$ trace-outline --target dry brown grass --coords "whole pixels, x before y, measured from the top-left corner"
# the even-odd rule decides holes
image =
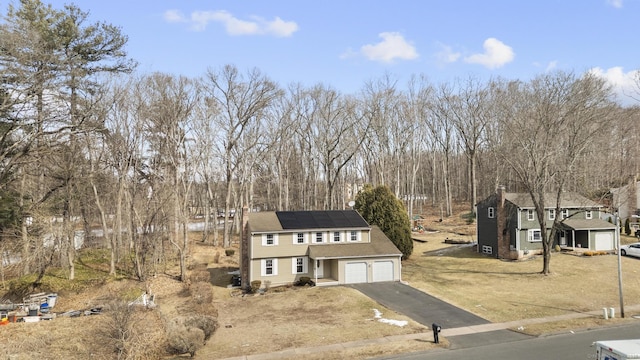
[[[493,321],[503,321],[596,310],[601,307],[618,307],[616,256],[581,257],[554,253],[551,264],[552,276],[539,275],[543,263],[540,258],[518,262],[506,262],[476,254],[471,247],[444,245],[444,239],[474,240],[474,224],[468,224],[462,215],[440,219],[438,210],[426,214],[426,229],[437,231],[413,235],[428,242],[416,242],[413,256],[403,263],[403,279],[411,285]],[[196,242],[191,246],[190,275],[191,282],[208,281],[213,285],[213,303],[210,310],[217,314],[220,327],[197,354],[195,358],[213,359],[333,344],[429,331],[424,327],[379,305],[355,290],[341,287],[321,288],[293,288],[281,293],[272,288],[266,295],[238,296],[238,292],[227,288],[231,278],[227,272],[238,269],[238,251],[232,256],[226,256],[223,249]],[[92,316],[30,324],[12,324],[0,329],[1,356],[16,359],[58,359],[113,358],[114,353],[100,337],[98,330],[105,326],[106,316]],[[147,336],[136,339],[138,346],[155,343],[166,343],[162,338],[164,325],[173,318],[193,309],[189,294],[192,290],[175,279],[176,272],[152,278],[148,284],[125,280],[104,282],[89,291],[60,293],[56,310],[80,309],[96,305],[112,294],[140,292],[147,287],[156,295],[158,310],[146,313],[139,321],[143,329],[155,329],[141,334]],[[430,340],[402,340],[305,355],[308,359],[360,359],[376,356],[423,350],[435,346]],[[528,333],[539,334],[609,325],[629,320],[618,319],[606,321],[594,317],[553,323],[530,325],[523,330]],[[640,259],[623,258],[625,294],[626,304],[632,304],[640,295]],[[373,307],[381,310],[386,318],[410,321],[404,328],[373,321]],[[632,242],[636,239],[623,237],[623,242]],[[444,338],[441,346],[448,346]]]
[[[590,257],[574,256],[563,253],[553,253],[550,265],[552,274],[546,276],[541,274],[543,258],[539,257],[524,261],[503,261],[481,255],[470,246],[454,246],[443,244],[444,238],[457,235],[442,233],[421,235],[429,242],[416,244],[412,257],[403,264],[403,278],[413,286],[470,311],[491,321],[498,322],[557,315],[572,312],[584,312],[597,310],[603,307],[618,307],[617,257],[613,255]],[[634,304],[640,295],[640,259],[622,258],[624,293],[627,304]]]
[[[218,303],[220,328],[198,355],[204,358],[219,358],[277,351],[290,348],[316,346],[395,335],[422,332],[425,328],[404,316],[396,314],[373,301],[356,290],[340,287],[321,288],[315,287],[293,288],[284,292],[267,292],[266,295],[237,296],[220,299]],[[383,317],[409,321],[409,325],[401,327],[381,323],[374,320],[374,307],[383,312]]]

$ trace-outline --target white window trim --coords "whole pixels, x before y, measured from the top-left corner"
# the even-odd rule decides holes
[[[331,242],[335,243],[336,242],[341,242],[343,237],[343,233],[339,231],[334,231],[332,232],[331,233]],[[338,241],[335,241],[335,234],[338,233]]]
[[[296,257],[292,258],[292,274],[307,274],[308,272],[308,264],[309,262],[308,257]],[[302,265],[303,267],[302,272],[297,272],[297,261],[298,259],[302,259]]]
[[[489,212],[487,214],[488,218],[494,218],[495,216],[495,208],[493,207],[488,207],[487,211]]]
[[[271,233],[267,234],[262,234],[262,245],[265,246],[277,246],[278,244],[278,234],[274,233]],[[267,235],[273,235],[273,244],[267,244]]]
[[[585,218],[588,219],[593,219],[593,212],[591,210],[587,210],[586,212],[585,210]]]
[[[324,243],[325,241],[325,232],[314,232],[313,235],[313,243]],[[318,239],[317,236],[318,234],[322,234],[322,241],[318,242],[317,239]]]
[[[300,245],[307,244],[308,242],[308,237],[307,233],[297,232],[295,233],[293,233],[293,244],[296,245]],[[302,243],[298,242],[298,235],[301,234],[303,235],[303,241]]]
[[[352,230],[347,232],[347,241],[350,242],[357,242],[361,241],[361,231],[356,230]],[[353,231],[354,232],[356,233],[356,240],[352,240],[351,236]]]
[[[527,209],[527,220],[530,221],[534,221],[535,219],[535,213],[533,209]]]
[[[270,258],[270,259],[262,259],[261,262],[261,276],[266,276],[264,277],[273,276],[277,276],[278,274],[278,259],[274,258]],[[273,261],[272,262],[272,274],[267,274],[267,261],[269,260]]]
[[[556,210],[554,209],[549,209],[549,217],[548,217],[551,221],[555,220],[556,216]]]
[[[541,232],[540,229],[529,229],[527,233],[527,238],[528,242],[541,242],[542,240]],[[538,240],[534,240],[534,234],[535,232],[539,232],[540,234],[540,239]]]
[[[561,211],[562,215],[562,219],[570,218],[569,217],[569,209],[562,209]]]

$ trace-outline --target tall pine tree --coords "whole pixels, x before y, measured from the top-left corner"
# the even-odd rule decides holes
[[[406,210],[403,204],[391,191],[388,187],[383,185],[375,187],[369,185],[365,185],[364,189],[358,193],[355,203],[355,208],[360,214],[369,224],[378,226],[403,254],[403,259],[407,259],[411,254],[413,250],[413,244],[411,236],[410,221]]]

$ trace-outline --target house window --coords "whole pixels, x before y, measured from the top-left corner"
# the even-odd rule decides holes
[[[323,241],[323,233],[321,232],[316,232],[315,242],[318,243],[322,243]]]
[[[541,235],[541,231],[538,229],[531,229],[529,230],[528,231],[528,241],[531,242],[541,242],[542,240]]]
[[[555,221],[556,215],[556,210],[554,209],[550,209],[549,212],[549,220],[553,221],[554,219]]]
[[[294,238],[295,243],[298,244],[304,244],[305,242],[305,238],[304,233],[297,233]]]
[[[527,219],[528,221],[532,221],[535,220],[534,211],[533,209],[528,209],[527,212]]]
[[[278,245],[278,239],[277,234],[269,233],[271,234],[263,234],[262,239],[262,245],[265,246],[273,246]]]
[[[482,252],[485,254],[490,254],[488,255],[492,254],[492,247],[487,245],[483,245],[482,248]]]
[[[277,275],[277,259],[262,259],[261,264],[262,276],[273,276]]]
[[[488,218],[494,218],[495,216],[495,208],[493,207],[489,207],[488,210]]]
[[[569,218],[569,209],[562,209],[562,218],[564,219]]]
[[[593,218],[593,214],[591,210],[589,210],[585,212],[585,218],[587,219],[591,219]]]
[[[337,232],[333,232],[333,241],[335,242],[339,242],[340,240],[340,232],[336,231]]]
[[[356,231],[350,231],[350,241],[358,241],[358,232]]]
[[[297,257],[292,259],[292,273],[295,274],[303,274],[308,272],[307,267],[308,261],[306,257]]]

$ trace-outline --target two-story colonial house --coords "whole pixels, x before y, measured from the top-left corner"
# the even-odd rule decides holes
[[[240,269],[242,286],[246,288],[253,280],[269,281],[272,286],[294,283],[302,277],[309,277],[318,285],[361,283],[385,281],[399,281],[401,277],[401,258],[402,254],[378,227],[369,225],[355,210],[331,210],[329,211],[286,211],[249,213],[243,210],[243,235],[240,245]]]
[[[478,252],[494,257],[506,259],[518,259],[531,254],[539,253],[542,249],[542,235],[537,215],[530,195],[526,193],[507,193],[504,187],[500,185],[495,193],[477,204],[476,220],[478,247]],[[544,212],[547,234],[550,234],[551,228],[556,218],[560,223],[560,227],[553,242],[553,246],[558,245],[562,247],[581,248],[596,250],[613,250],[615,246],[615,225],[600,218],[603,206],[576,193],[566,192],[561,195],[559,213],[556,207],[556,194],[545,194],[545,207]]]

